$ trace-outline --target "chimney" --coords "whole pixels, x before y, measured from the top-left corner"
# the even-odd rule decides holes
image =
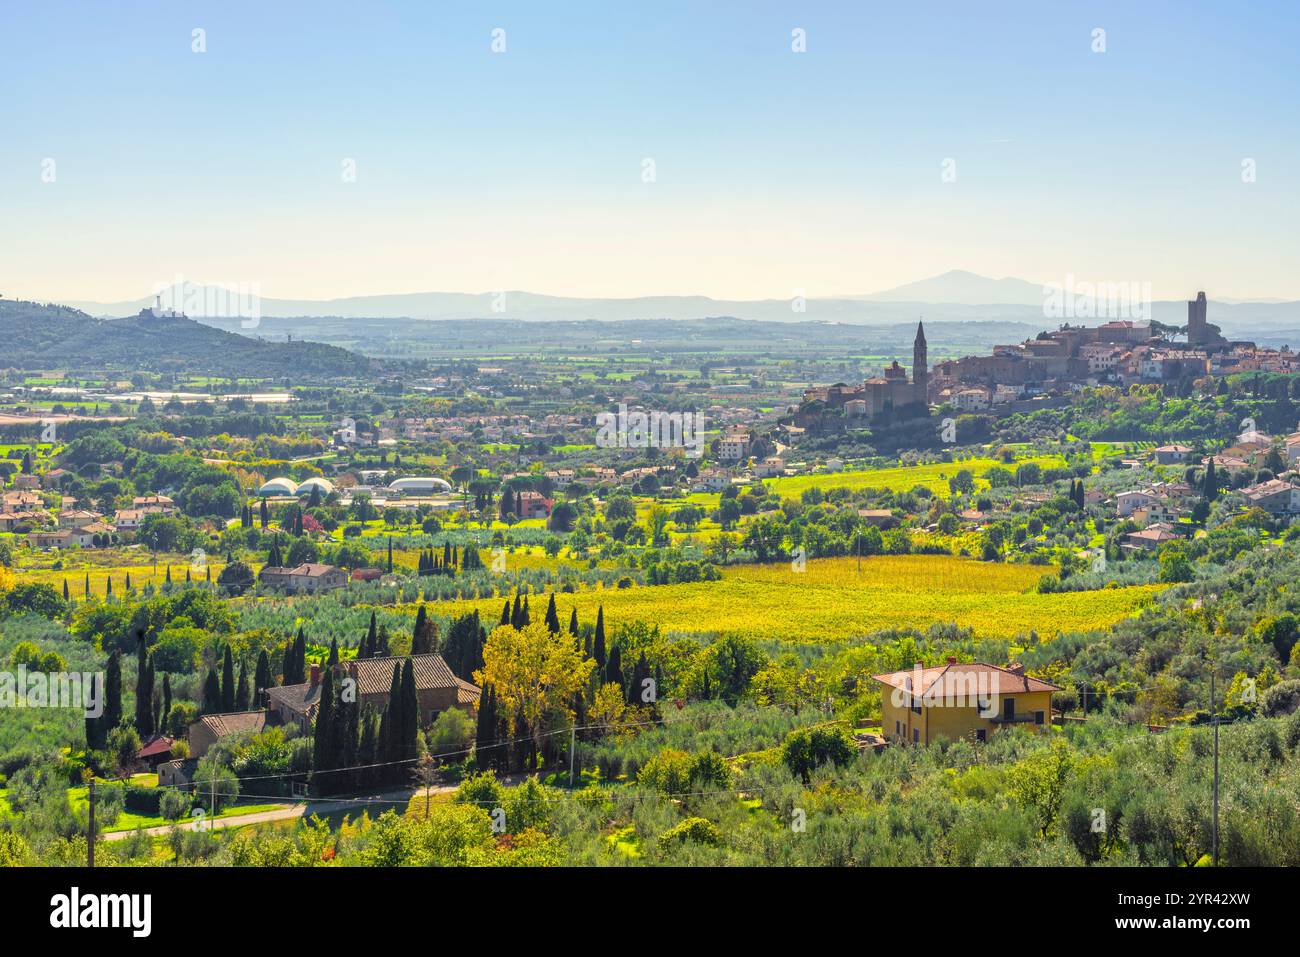
[[[1023,676],[1024,674],[1025,668],[1023,664],[1018,662],[1013,662],[1008,665],[1006,670],[1014,675]]]
[[[313,663],[310,668],[310,684],[314,687],[320,684],[321,678],[321,669],[319,664]]]
[[[947,665],[953,665],[957,664],[957,658],[950,655],[947,659]]]

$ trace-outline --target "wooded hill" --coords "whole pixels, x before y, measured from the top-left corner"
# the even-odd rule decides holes
[[[183,317],[155,316],[147,312],[123,319],[99,319],[62,305],[6,300],[0,302],[0,365],[19,368],[120,369],[135,371],[200,372],[221,375],[293,377],[359,375],[371,372],[371,360],[338,347],[311,342],[272,343],[220,330]]]

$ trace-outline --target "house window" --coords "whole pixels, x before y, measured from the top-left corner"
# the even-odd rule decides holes
[[[978,742],[985,742],[987,738],[987,734],[986,729],[975,729],[975,740]]]
[[[919,729],[913,728],[913,743],[919,743]]]
[[[898,736],[901,734],[901,722],[896,720],[895,725],[895,735]]]
[[[1006,721],[1013,721],[1015,718],[1015,698],[1006,698],[1003,703],[1003,716]]]
[[[1043,710],[1039,710],[1034,712],[1034,721],[1036,725],[1043,725],[1045,716]]]

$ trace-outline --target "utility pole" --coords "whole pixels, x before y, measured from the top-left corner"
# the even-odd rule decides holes
[[[1212,832],[1212,853],[1213,865],[1217,868],[1219,861],[1219,720],[1215,703],[1215,675],[1211,670],[1210,681],[1211,712],[1212,717],[1214,744],[1213,771],[1213,809]]]
[[[88,781],[88,833],[87,866],[93,870],[94,864],[95,830],[95,807],[96,795],[93,774]]]

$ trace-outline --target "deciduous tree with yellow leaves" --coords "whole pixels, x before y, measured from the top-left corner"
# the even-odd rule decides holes
[[[522,719],[532,737],[535,749],[540,750],[545,734],[555,726],[562,727],[573,718],[572,705],[575,695],[586,688],[595,662],[585,655],[572,636],[565,633],[553,634],[543,621],[539,620],[517,629],[509,625],[500,626],[491,631],[483,650],[484,667],[474,672],[475,681],[481,686],[491,683],[495,689],[499,704],[506,716],[512,733]]]

